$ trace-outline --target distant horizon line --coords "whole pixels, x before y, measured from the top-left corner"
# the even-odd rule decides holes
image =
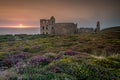
[[[12,27],[0,27],[0,29],[40,29],[40,27],[26,27],[22,28]],[[104,28],[101,29],[104,29],[114,27],[120,27],[120,25],[118,26],[119,25],[115,26],[112,26]],[[88,27],[80,27],[80,26],[77,28],[90,28]]]
[[[4,28],[7,29],[5,28],[12,29],[27,29],[32,28],[30,29],[34,28],[32,29],[36,28],[40,28],[38,27],[30,27],[24,28],[20,28],[8,27],[0,27],[0,28]]]

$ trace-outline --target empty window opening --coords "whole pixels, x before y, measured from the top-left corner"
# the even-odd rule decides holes
[[[54,29],[53,26],[52,29]]]
[[[48,26],[46,26],[46,30],[48,30]]]
[[[44,31],[44,27],[43,25],[43,29]]]

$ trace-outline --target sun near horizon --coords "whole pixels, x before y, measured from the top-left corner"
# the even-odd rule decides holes
[[[20,24],[16,26],[12,26],[15,28],[32,28],[32,26],[26,26],[22,24]]]
[[[23,28],[26,27],[21,24],[18,24],[20,25],[16,26],[16,28]]]
[[[16,28],[20,29],[25,28],[36,28],[32,26],[28,26],[21,24],[17,24],[19,25],[7,26],[3,26],[0,28]]]

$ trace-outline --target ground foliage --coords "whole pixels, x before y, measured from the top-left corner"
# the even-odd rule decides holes
[[[10,73],[11,70],[16,75],[7,77],[7,79],[12,80],[16,80],[20,79],[25,80],[119,80],[120,78],[120,44],[119,31],[114,32],[114,33],[107,29],[106,31],[104,30],[99,33],[88,33],[90,34],[84,33],[80,34],[68,35],[27,35],[23,34],[15,35],[4,35],[0,36],[0,68],[6,67],[9,68],[2,71],[7,73],[6,74]],[[3,80],[6,80],[6,76],[2,75],[2,78],[0,74],[0,78]]]

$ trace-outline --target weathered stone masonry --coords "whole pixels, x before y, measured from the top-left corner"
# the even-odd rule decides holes
[[[90,28],[77,28],[77,24],[73,23],[55,23],[55,19],[53,15],[50,19],[40,19],[40,30],[41,34],[47,34],[60,35],[71,34],[82,33],[95,32],[99,32],[100,30],[100,24],[101,23],[97,22],[96,29]]]

